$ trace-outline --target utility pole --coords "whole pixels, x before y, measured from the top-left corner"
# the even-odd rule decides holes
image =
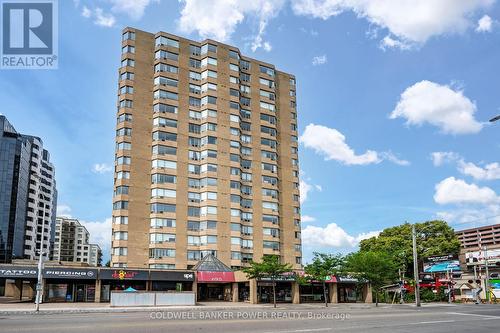
[[[412,231],[413,253],[413,266],[414,270],[415,288],[415,303],[417,307],[421,307],[420,298],[419,278],[418,265],[418,261],[416,241],[416,235],[415,224],[413,224],[412,227]]]
[[[489,286],[489,272],[487,254],[487,246],[484,246],[484,255],[485,273],[486,273],[485,284],[486,300],[489,304],[490,303]]]
[[[35,311],[39,313],[39,306],[42,301],[43,295],[43,278],[42,273],[44,265],[43,262],[44,250],[43,252],[45,221],[45,203],[43,203],[42,218],[42,227],[39,252],[38,271],[36,288]],[[41,187],[39,184],[39,190],[38,197],[40,200],[41,191]]]

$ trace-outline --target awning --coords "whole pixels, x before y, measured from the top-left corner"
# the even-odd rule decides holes
[[[235,279],[234,272],[222,272],[204,271],[200,271],[198,272],[197,273],[197,281],[200,282],[220,283],[224,283],[235,282]]]

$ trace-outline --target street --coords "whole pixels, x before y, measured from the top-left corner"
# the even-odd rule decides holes
[[[357,304],[353,306],[345,305],[335,305],[327,309],[316,305],[280,305],[277,310],[270,308],[239,308],[219,310],[207,309],[168,310],[145,312],[113,313],[48,314],[4,315],[0,318],[0,333],[15,332],[74,332],[117,332],[121,333],[134,332],[175,332],[190,333],[194,332],[215,333],[227,332],[290,333],[325,332],[449,332],[457,333],[464,332],[498,332],[500,325],[500,307],[496,305],[429,305],[418,309],[409,305],[399,306],[380,305],[377,309],[373,306],[361,306]]]

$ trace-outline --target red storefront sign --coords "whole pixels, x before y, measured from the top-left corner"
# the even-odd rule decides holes
[[[220,272],[204,271],[200,271],[198,272],[197,273],[197,281],[200,282],[209,282],[214,283],[221,282],[219,283],[231,282],[235,282],[234,272]]]

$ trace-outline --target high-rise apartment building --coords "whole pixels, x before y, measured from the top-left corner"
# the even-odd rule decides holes
[[[55,230],[55,237],[53,254],[52,256],[54,261],[65,262],[72,262],[86,264],[93,266],[97,266],[101,264],[102,253],[98,244],[90,244],[90,234],[86,228],[77,219],[71,218],[59,217],[56,219]]]
[[[43,148],[43,143],[40,138],[18,133],[3,115],[0,115],[0,263],[10,262],[14,259],[37,259],[41,243],[47,258],[53,242],[57,195],[54,167],[51,163],[48,151]]]
[[[123,32],[121,66],[119,70],[119,86],[116,137],[116,156],[113,205],[112,267],[190,268],[207,254],[212,254],[228,266],[237,269],[246,266],[250,260],[258,260],[264,255],[279,255],[283,262],[291,263],[297,269],[301,268],[301,244],[296,95],[295,76],[276,70],[274,65],[246,57],[235,47],[211,40],[197,42],[162,32],[154,34],[126,27]]]

